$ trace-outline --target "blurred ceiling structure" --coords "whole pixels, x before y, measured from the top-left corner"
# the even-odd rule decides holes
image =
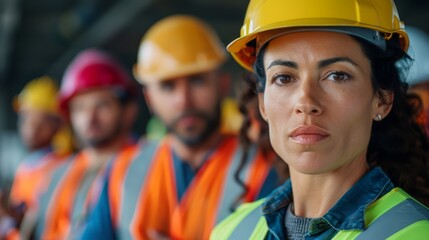
[[[81,50],[91,47],[96,47],[110,52],[130,69],[135,62],[137,51],[141,37],[150,26],[161,18],[173,14],[191,14],[206,20],[219,34],[223,42],[227,44],[238,35],[241,24],[243,20],[248,0],[60,0],[0,0],[0,129],[14,129],[16,120],[15,114],[12,109],[12,99],[29,80],[44,75],[49,75],[53,77],[59,82],[63,72],[69,61]],[[429,1],[423,0],[396,0],[397,7],[405,23],[419,27],[429,32]],[[243,71],[234,63],[230,60],[227,67],[238,72]]]

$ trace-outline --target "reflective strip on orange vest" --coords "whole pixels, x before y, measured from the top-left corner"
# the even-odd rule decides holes
[[[55,193],[57,192],[57,186],[60,186],[64,180],[66,174],[73,165],[73,161],[76,159],[76,154],[67,160],[67,162],[56,169],[53,173],[51,180],[51,182],[48,187],[46,192],[41,195],[39,207],[39,212],[35,234],[37,239],[40,239],[44,231],[46,223],[47,223],[50,215],[51,207],[50,209],[51,204],[54,200]]]
[[[170,148],[165,140],[160,146],[153,157],[154,160],[150,166],[141,188],[134,190],[138,192],[135,208],[135,213],[129,227],[132,235],[133,239],[148,239],[147,232],[150,229],[165,234],[169,233],[170,220],[174,209],[177,205],[177,196],[172,158],[172,153]],[[124,200],[123,205],[128,205],[129,200]],[[131,175],[127,175],[127,179],[129,177],[135,178]],[[127,199],[130,195],[124,195]],[[125,182],[129,182],[133,180],[131,179]]]
[[[148,239],[148,231],[152,230],[168,236],[174,239],[208,239],[213,226],[231,212],[231,207],[243,192],[243,188],[234,180],[234,174],[238,167],[241,160],[242,152],[238,145],[238,140],[234,137],[226,137],[200,169],[184,194],[180,203],[178,201],[172,152],[167,139],[160,144],[158,148],[154,145],[141,150],[140,156],[129,163],[124,163],[121,167],[112,168],[112,173],[109,184],[109,194],[112,219],[117,231],[118,239]],[[248,160],[241,174],[249,190],[243,200],[254,200],[258,194],[270,169],[271,162],[266,159],[255,149],[251,149]],[[113,191],[123,199],[115,199]],[[118,190],[117,186],[123,186]],[[117,194],[121,190],[123,194]]]
[[[68,169],[63,172],[64,177],[58,183],[55,188],[51,193],[51,198],[47,203],[43,232],[42,231],[41,239],[64,239],[71,234],[75,234],[84,223],[89,212],[99,197],[104,179],[106,168],[108,163],[104,164],[101,168],[90,170],[89,160],[84,153],[80,153],[72,160]],[[138,148],[136,145],[128,145],[117,154],[112,160],[120,162],[129,158],[134,158],[134,154]]]
[[[15,175],[10,195],[11,202],[15,207],[23,203],[25,204],[27,208],[32,208],[36,207],[39,194],[45,191],[49,183],[52,172],[68,158],[65,156],[60,156],[52,152],[45,154],[41,158],[31,162],[32,163],[24,162],[18,167]]]
[[[108,192],[111,212],[111,216],[113,224],[118,231],[118,236],[122,239],[131,239],[130,231],[129,227],[133,218],[135,209],[128,206],[136,206],[139,194],[144,182],[144,180],[150,165],[154,154],[159,144],[158,142],[148,141],[149,142],[144,142],[140,149],[136,152],[137,158],[128,158],[114,163],[110,177]],[[135,177],[129,178],[125,178],[125,175]]]
[[[56,187],[49,202],[45,218],[45,225],[41,237],[43,239],[51,239],[58,238],[63,239],[67,236],[71,222],[71,216],[72,206],[74,206],[74,201],[76,201],[76,197],[83,179],[84,179],[89,163],[87,156],[81,152],[73,159],[67,172],[65,172],[63,177]]]

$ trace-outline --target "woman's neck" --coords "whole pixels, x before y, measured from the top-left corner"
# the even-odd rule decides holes
[[[369,168],[364,157],[357,159],[348,164],[330,172],[316,175],[303,174],[298,172],[291,168],[290,170],[292,185],[294,210],[294,214],[297,216],[311,218],[319,218],[326,214],[345,193],[367,172]]]

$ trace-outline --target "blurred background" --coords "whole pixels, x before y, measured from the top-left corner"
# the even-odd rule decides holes
[[[17,165],[26,153],[18,136],[16,124],[17,118],[12,105],[13,99],[20,91],[28,81],[47,74],[52,77],[60,84],[63,71],[71,59],[81,50],[91,47],[95,47],[109,52],[126,66],[130,72],[137,57],[137,51],[141,37],[150,26],[160,19],[168,15],[181,13],[194,15],[203,19],[213,26],[220,36],[222,41],[227,44],[239,35],[239,30],[243,20],[248,0],[59,0],[0,0],[0,182],[5,183],[9,182]],[[412,25],[429,32],[429,1],[423,0],[395,0],[396,4],[402,20],[408,25]],[[140,99],[141,111],[135,127],[135,134],[140,135],[144,134],[149,117],[144,101]],[[240,79],[244,71],[230,59],[225,67],[234,79]],[[236,93],[232,89],[231,96]]]

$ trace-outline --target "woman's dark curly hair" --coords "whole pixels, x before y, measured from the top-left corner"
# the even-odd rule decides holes
[[[262,117],[259,112],[258,103],[258,95],[256,91],[256,86],[257,82],[255,74],[248,74],[242,77],[247,84],[247,86],[242,93],[239,100],[239,110],[243,116],[243,122],[241,127],[239,136],[242,146],[248,147],[252,144],[252,140],[248,137],[248,131],[252,123],[250,117],[250,108],[254,107],[256,113],[256,120],[261,124],[261,129],[260,136],[257,143],[262,149],[263,154],[265,155],[272,151],[272,148],[269,142],[268,131],[268,126]]]
[[[372,76],[372,84],[375,93],[385,101],[387,101],[382,91],[389,91],[393,92],[394,96],[391,112],[381,121],[373,123],[371,135],[367,155],[367,160],[370,167],[380,166],[390,177],[394,184],[402,188],[415,198],[429,207],[429,160],[428,156],[429,146],[428,138],[422,125],[417,122],[417,118],[422,108],[420,100],[414,95],[407,95],[408,84],[404,80],[412,61],[406,53],[400,49],[399,40],[397,36],[393,36],[387,43],[386,50],[383,50],[366,41],[356,37],[354,38],[361,46],[364,53],[371,62]],[[257,90],[263,93],[266,79],[263,61],[264,54],[268,43],[260,49],[255,64],[255,70],[258,80]]]
[[[239,133],[240,145],[242,149],[242,153],[240,163],[234,174],[234,178],[243,190],[241,195],[236,200],[231,208],[233,211],[241,202],[241,201],[248,192],[249,188],[242,178],[242,172],[249,159],[249,153],[252,146],[257,147],[267,160],[272,160],[279,180],[279,185],[289,177],[288,166],[276,155],[270,158],[270,156],[274,151],[269,140],[268,125],[262,117],[259,111],[258,96],[256,89],[257,80],[255,74],[247,74],[243,76],[243,78],[246,84],[244,87],[239,99],[239,110],[243,117],[243,121]],[[255,120],[260,124],[260,130],[258,138],[255,142],[250,138],[248,132],[252,125],[251,112],[252,111],[256,112]]]

